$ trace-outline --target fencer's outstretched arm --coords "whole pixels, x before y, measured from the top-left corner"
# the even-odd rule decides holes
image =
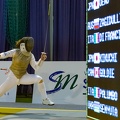
[[[41,55],[40,59],[37,61],[35,59],[34,55],[32,53],[32,57],[30,63],[30,64],[34,70],[38,70],[42,65],[45,60],[46,60],[47,56],[45,52],[42,52]]]
[[[12,57],[16,50],[17,49],[12,49],[14,50],[10,50],[5,52],[0,53],[0,59],[4,59],[10,57]]]

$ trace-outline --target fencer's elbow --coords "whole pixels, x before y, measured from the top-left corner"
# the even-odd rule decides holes
[[[33,70],[38,71],[39,69],[39,67],[37,66],[33,68],[35,69]]]

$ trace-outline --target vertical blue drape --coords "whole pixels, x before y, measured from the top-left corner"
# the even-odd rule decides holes
[[[5,0],[0,0],[0,50],[1,52],[5,50],[5,43],[6,45],[5,40],[5,33],[4,24],[5,26],[4,21],[5,23],[4,18],[4,4]]]
[[[54,36],[54,56],[54,60],[69,61],[74,61],[85,60],[85,53],[86,55],[85,48],[86,50],[85,46],[86,42],[85,35],[86,32],[85,31],[86,24],[85,26],[85,11],[86,1],[84,0],[54,0]]]
[[[36,57],[36,59],[39,59],[41,52],[45,50],[44,49],[46,39],[47,39],[46,50],[47,51],[44,51],[48,53],[48,58],[49,60],[49,36],[48,32],[49,33],[48,29],[49,25],[48,14],[48,5],[49,1],[47,0],[30,0],[30,36],[32,36],[35,40],[35,47],[33,51]],[[47,38],[46,36],[47,34]]]

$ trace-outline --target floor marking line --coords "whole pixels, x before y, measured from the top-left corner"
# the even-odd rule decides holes
[[[28,108],[23,108],[11,107],[0,107],[0,109],[30,109]]]
[[[8,109],[4,108],[1,108],[0,111],[0,118],[10,115],[16,114],[20,112],[22,112],[26,110],[28,109],[19,109],[13,108],[15,109],[6,108]]]
[[[20,109],[25,110],[40,110],[49,111],[47,110],[54,111],[63,111],[76,112],[86,112],[86,110],[76,110],[62,109],[52,109],[48,108],[50,109],[43,108],[45,109],[41,108],[18,108],[4,107],[0,107],[0,109],[9,109],[14,110],[15,109],[22,110]]]

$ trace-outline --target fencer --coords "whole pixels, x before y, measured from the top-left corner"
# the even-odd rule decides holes
[[[23,37],[23,38],[17,41],[16,44],[16,48],[13,49],[5,52],[0,53],[0,59],[4,59],[10,57],[12,58],[12,63],[8,70],[7,77],[7,78],[0,86],[0,96],[1,96],[5,93],[12,88],[17,85],[27,85],[37,83],[38,85],[38,89],[41,94],[42,98],[42,104],[47,105],[54,105],[54,101],[53,103],[48,97],[46,93],[46,88],[44,82],[44,81],[41,76],[34,74],[29,74],[27,71],[28,65],[30,64],[34,70],[38,70],[45,60],[46,60],[47,56],[45,52],[42,52],[41,55],[40,59],[37,61],[36,61],[34,56],[31,51],[33,50],[34,44],[34,39],[31,37]]]

